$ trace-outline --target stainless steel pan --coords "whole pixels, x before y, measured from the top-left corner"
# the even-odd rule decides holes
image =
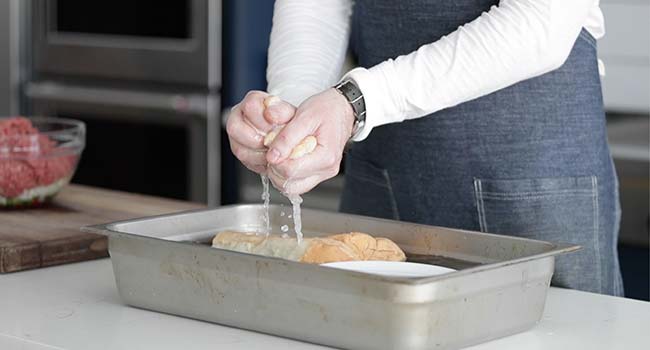
[[[217,249],[199,243],[208,241],[220,230],[256,230],[262,210],[261,205],[237,205],[210,210],[194,211],[85,227],[84,231],[107,235],[117,287],[122,298],[129,305],[287,337],[315,343],[350,349],[453,349],[517,333],[532,327],[541,317],[554,265],[555,255],[576,250],[577,246],[546,242],[305,209],[303,213],[304,232],[307,237],[338,232],[360,231],[390,238],[403,248],[411,260],[449,266],[459,271],[433,277],[419,278],[390,278]],[[279,219],[280,207],[271,206],[271,218]],[[283,223],[273,222],[276,229]]]

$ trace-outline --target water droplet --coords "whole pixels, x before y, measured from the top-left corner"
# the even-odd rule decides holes
[[[292,215],[290,214],[286,217],[290,219],[292,218]]]
[[[263,191],[262,195],[263,203],[264,215],[262,216],[262,220],[265,225],[266,231],[265,229],[265,234],[268,236],[270,232],[271,228],[269,209],[270,201],[269,182],[269,178],[265,175],[261,175],[261,178],[263,186]]]
[[[284,225],[282,226],[281,227],[281,231],[284,232],[288,232],[289,228],[288,225]]]
[[[281,217],[284,217],[285,216],[285,212],[283,211],[281,211],[280,214]]]
[[[289,198],[293,208],[293,213],[294,229],[298,243],[301,243],[303,234],[302,232],[301,210],[300,206],[303,200],[299,195],[290,195]]]

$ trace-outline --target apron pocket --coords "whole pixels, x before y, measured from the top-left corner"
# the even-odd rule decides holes
[[[399,215],[388,171],[377,166],[367,161],[348,154],[346,162],[345,175],[345,184],[341,202],[340,210],[347,213],[399,220]]]
[[[589,291],[600,292],[601,286],[598,186],[596,176],[570,177],[508,180],[474,179],[474,187],[476,204],[481,231],[555,242],[571,243],[583,246],[580,251],[557,257],[553,283],[558,286]]]

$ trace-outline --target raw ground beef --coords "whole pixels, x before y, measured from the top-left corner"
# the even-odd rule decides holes
[[[71,174],[75,164],[76,155],[64,154],[57,154],[56,143],[47,136],[39,133],[28,118],[17,117],[0,120],[0,196],[10,198],[18,196],[24,191],[35,187],[49,185]]]

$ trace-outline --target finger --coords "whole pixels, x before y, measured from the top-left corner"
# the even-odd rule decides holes
[[[266,107],[264,101],[269,96],[267,93],[259,91],[249,91],[238,107],[242,112],[245,121],[249,122],[253,128],[257,130],[259,133],[264,134],[273,128],[273,124],[265,120],[264,114]]]
[[[267,161],[271,164],[277,164],[289,157],[293,149],[299,144],[308,136],[312,135],[316,128],[312,118],[295,118],[286,125],[275,138],[267,153]]]
[[[268,147],[270,146],[277,135],[282,129],[285,125],[279,125],[275,127],[265,135],[263,142],[263,145]]]
[[[267,123],[274,125],[280,125],[288,123],[293,117],[295,113],[296,109],[293,105],[280,99],[279,97],[275,96],[268,96],[264,101],[265,109],[263,115]]]
[[[230,140],[230,144],[232,153],[243,163],[247,165],[251,165],[266,166],[266,150],[262,149],[254,149],[248,148],[234,140]]]
[[[227,123],[226,129],[230,139],[248,148],[255,149],[263,149],[264,147],[263,142],[264,136],[244,121],[242,113],[239,109],[233,109]]]
[[[320,183],[329,178],[321,175],[316,175],[305,178],[286,180],[280,178],[272,172],[271,168],[267,168],[267,173],[275,188],[279,190],[282,193],[287,196],[292,195],[300,195],[305,193],[311,190]]]
[[[289,169],[296,169],[291,171],[295,174],[288,174],[291,176],[285,176],[277,166],[271,166],[267,167],[267,174],[277,189],[283,193],[288,194],[296,194],[303,193],[313,188],[314,186],[323,181],[331,178],[338,174],[340,167],[340,163],[333,167],[325,169],[319,169],[312,172],[303,171],[299,162]],[[288,163],[286,161],[280,164]],[[316,178],[318,181],[314,182]]]
[[[310,191],[319,184],[329,178],[320,176],[313,176],[308,178],[289,181],[285,186],[285,193],[288,195],[301,195]]]
[[[285,182],[287,181],[284,177],[277,173],[273,168],[274,167],[267,166],[267,175],[273,186],[281,192]]]
[[[311,153],[297,159],[293,159],[289,158],[282,162],[274,165],[273,168],[277,174],[286,179],[301,178],[309,177],[313,175],[327,173],[338,173],[339,167],[340,167],[341,155],[337,155],[329,149],[321,145],[317,145],[316,149]]]

